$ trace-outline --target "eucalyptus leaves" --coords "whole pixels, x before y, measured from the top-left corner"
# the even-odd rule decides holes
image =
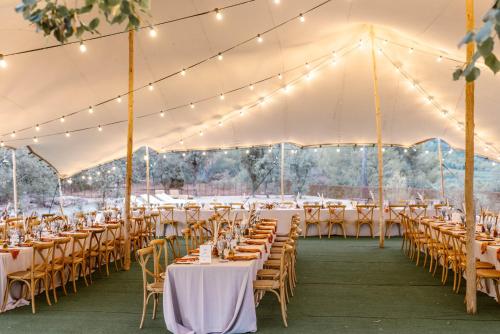
[[[15,7],[16,12],[21,13],[25,19],[36,25],[37,29],[43,31],[45,35],[53,35],[59,42],[64,43],[73,36],[79,39],[86,33],[94,34],[99,33],[97,29],[100,23],[99,15],[103,15],[109,24],[118,24],[127,23],[126,29],[139,29],[144,16],[149,16],[150,0],[84,0],[80,7],[76,1],[74,6],[67,6],[66,1],[50,0],[22,0],[22,2]]]
[[[453,80],[458,80],[463,76],[469,82],[476,80],[480,74],[480,69],[476,66],[476,62],[482,57],[486,66],[488,66],[495,74],[500,71],[500,62],[493,52],[494,48],[494,42],[495,34],[500,40],[500,0],[495,0],[493,7],[487,12],[483,19],[484,25],[476,32],[471,31],[466,34],[460,43],[459,46],[470,43],[476,43],[477,49],[470,64],[469,64],[464,67],[456,69],[453,75]]]

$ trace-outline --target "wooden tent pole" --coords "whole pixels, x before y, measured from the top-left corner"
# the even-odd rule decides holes
[[[476,288],[476,272],[474,248],[475,232],[475,216],[473,183],[474,179],[474,93],[474,82],[466,82],[465,103],[466,110],[465,121],[465,172],[464,189],[466,217],[466,251],[467,255],[466,262],[466,305],[467,313],[474,314],[477,312]],[[474,17],[474,0],[466,0],[466,31],[473,31],[475,26]],[[467,65],[471,62],[474,54],[474,43],[467,43],[466,58]]]
[[[285,158],[284,154],[285,154],[284,144],[282,141],[281,146],[281,154],[280,173],[280,181],[281,197],[282,202],[284,199],[284,166]]]
[[[379,247],[383,249],[384,245],[385,230],[384,219],[383,194],[383,156],[382,133],[382,117],[380,107],[380,100],[378,88],[377,63],[375,53],[375,38],[373,26],[370,27],[371,48],[372,68],[372,72],[374,88],[374,94],[375,114],[376,120],[377,142],[378,164],[378,195],[379,201],[378,205],[379,209]]]
[[[13,199],[14,209],[15,213],[14,214],[16,218],[18,214],[18,204],[17,185],[17,174],[16,157],[16,153],[14,149],[12,149],[12,172],[13,192]]]
[[[58,179],[59,197],[59,203],[61,214],[62,215],[64,216],[64,212],[63,205],[64,207],[63,197],[62,184],[61,179],[58,175]]]
[[[441,183],[441,196],[444,201],[445,198],[445,191],[444,172],[443,158],[442,153],[441,140],[442,139],[438,138],[438,157],[440,169]]]
[[[146,163],[146,182],[147,200],[147,206],[150,207],[150,169],[149,150],[149,146],[146,146],[146,155],[145,159]]]
[[[126,167],[125,190],[125,205],[124,209],[125,223],[125,253],[124,270],[130,270],[130,237],[128,231],[128,227],[130,226],[131,212],[130,208],[131,206],[130,200],[131,200],[132,177],[133,135],[134,113],[134,96],[133,92],[134,88],[134,31],[130,30],[128,35],[129,47],[129,65],[128,72],[129,76],[128,85],[128,120],[127,143],[127,158]]]

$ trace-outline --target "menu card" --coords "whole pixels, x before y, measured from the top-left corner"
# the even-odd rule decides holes
[[[212,245],[200,245],[199,250],[199,263],[202,264],[210,264],[212,259]]]

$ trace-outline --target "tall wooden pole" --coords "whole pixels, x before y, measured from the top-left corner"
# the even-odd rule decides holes
[[[477,312],[476,289],[476,272],[474,248],[475,232],[475,219],[474,196],[473,184],[474,178],[474,88],[474,82],[466,82],[465,105],[466,109],[465,122],[465,174],[464,189],[466,217],[466,250],[467,254],[466,265],[466,305],[467,313],[474,314]],[[473,31],[475,26],[474,17],[474,0],[466,0],[466,31]],[[474,52],[474,43],[467,43],[466,59],[467,63],[471,62]]]
[[[14,149],[12,149],[12,171],[13,191],[13,196],[14,212],[15,210],[14,216],[17,217],[18,213],[18,204],[17,185],[17,174],[16,157],[16,153]]]
[[[61,215],[65,216],[64,215],[64,211],[63,206],[64,206],[63,197],[62,184],[61,179],[62,178],[58,177],[58,181],[59,195],[59,203]]]
[[[134,87],[134,31],[130,30],[128,35],[129,47],[129,66],[128,71],[129,75],[128,86],[128,120],[127,143],[127,161],[126,165],[125,192],[125,206],[124,210],[125,222],[125,253],[124,270],[130,270],[130,237],[128,232],[128,228],[130,225],[131,212],[130,211],[130,204],[132,185],[132,167],[133,159],[132,161],[133,149],[133,134],[134,112],[134,97],[133,93]]]
[[[148,209],[150,206],[150,161],[149,150],[149,146],[146,146],[146,154],[145,158],[146,164],[146,183],[147,199],[147,203]]]
[[[383,193],[383,155],[382,132],[382,117],[380,107],[380,100],[378,88],[378,84],[377,65],[375,51],[375,38],[373,26],[370,27],[371,48],[372,68],[372,72],[374,88],[374,93],[375,115],[376,120],[377,142],[378,164],[378,195],[379,201],[378,205],[379,213],[379,247],[384,248],[385,227],[384,220]]]
[[[281,152],[280,175],[280,181],[281,197],[282,202],[284,199],[284,165],[285,159],[284,155],[285,153],[284,144],[282,141],[281,146]]]
[[[444,173],[444,169],[442,153],[441,140],[442,139],[438,138],[438,157],[440,169],[441,183],[441,197],[444,201],[445,197],[445,190]]]

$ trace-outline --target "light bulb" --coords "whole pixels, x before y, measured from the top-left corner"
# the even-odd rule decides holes
[[[408,151],[409,150],[405,148],[404,151],[404,153],[407,153]]]
[[[182,155],[184,158],[186,155],[186,153],[183,152]]]
[[[164,111],[161,111],[160,113],[160,117],[164,117],[165,113],[164,115]]]
[[[38,138],[36,137],[33,138],[34,143],[38,143]]]
[[[149,32],[150,37],[152,37],[153,38],[157,36],[157,30],[152,26],[151,25]]]
[[[184,144],[183,139],[180,140],[180,141],[181,146],[182,145]]]
[[[280,81],[283,77],[281,73],[279,75],[278,73],[278,78]]]
[[[382,49],[380,48],[377,49],[377,54],[380,55],[382,54]]]
[[[1,147],[4,147],[5,145],[3,141],[1,141],[0,144]]]
[[[166,160],[166,155],[165,154],[162,156],[164,160],[165,158]]]
[[[4,57],[4,55],[0,54],[0,66],[1,68],[5,68],[7,67],[7,63]]]
[[[408,53],[411,54],[414,52],[414,48],[409,48]]]
[[[217,20],[219,20],[219,21],[223,19],[223,15],[221,11],[217,8],[215,10],[216,15],[215,15]]]
[[[382,148],[382,152],[385,152],[385,148]]]
[[[88,110],[89,114],[92,114],[94,111],[92,106],[89,106]]]
[[[13,131],[10,136],[13,138],[16,137],[16,133],[17,132]]]
[[[121,104],[122,100],[121,96],[118,96],[116,100],[119,104],[120,102]]]
[[[449,113],[448,110],[444,109],[442,110],[441,111],[441,115],[444,117],[446,117],[448,114]]]
[[[98,131],[101,132],[103,130],[100,124],[98,127]]]
[[[299,16],[300,23],[301,22],[305,22],[305,18],[303,14],[301,13]]]
[[[318,152],[318,149],[316,148],[315,147],[314,152]]]
[[[425,154],[428,154],[430,152],[427,150],[425,150]]]
[[[280,0],[274,0],[274,2],[273,0],[274,4],[278,5],[279,3],[280,5]]]
[[[226,151],[224,151],[224,153],[226,156],[228,152]]]
[[[338,148],[337,147],[336,152],[340,152],[340,148]]]
[[[37,132],[40,131],[40,126],[37,124],[35,127],[35,129]]]
[[[248,149],[244,152],[247,154],[251,153],[250,152]]]
[[[310,69],[310,65],[307,61],[305,64],[306,69]]]
[[[203,131],[199,131],[199,136],[203,136]]]
[[[70,135],[70,132],[66,131],[65,135],[66,137],[70,137],[71,133]]]
[[[222,121],[219,121],[218,124],[219,127],[222,127],[223,123]]]
[[[242,108],[239,112],[239,115],[242,116],[244,115],[244,111]]]
[[[224,94],[220,94],[219,98],[221,99],[219,100],[224,100],[225,98]]]
[[[223,56],[222,53],[218,53],[218,56],[217,57],[219,61],[222,61],[223,60]]]
[[[386,45],[388,44],[388,40],[387,39],[383,41],[383,44]]]
[[[186,70],[184,69],[182,69],[180,73],[183,77],[184,76],[186,75]]]
[[[249,89],[253,91],[254,90],[254,86],[252,83],[249,87]]]
[[[203,150],[202,155],[204,155],[205,157],[206,153],[205,150],[204,152]]]
[[[441,62],[443,59],[442,55],[441,57],[440,55],[436,60],[438,61],[436,62]]]
[[[81,53],[85,53],[87,51],[87,47],[86,46],[83,42],[84,41],[80,42],[79,49]]]
[[[149,90],[152,91],[154,90],[154,85],[151,83],[149,83],[148,86]]]
[[[60,119],[60,122],[63,123],[65,122],[65,118],[63,115]]]
[[[190,103],[190,108],[193,109],[195,108],[195,104],[194,103]]]
[[[262,43],[263,42],[263,38],[259,33],[257,36],[257,41],[258,43]]]

